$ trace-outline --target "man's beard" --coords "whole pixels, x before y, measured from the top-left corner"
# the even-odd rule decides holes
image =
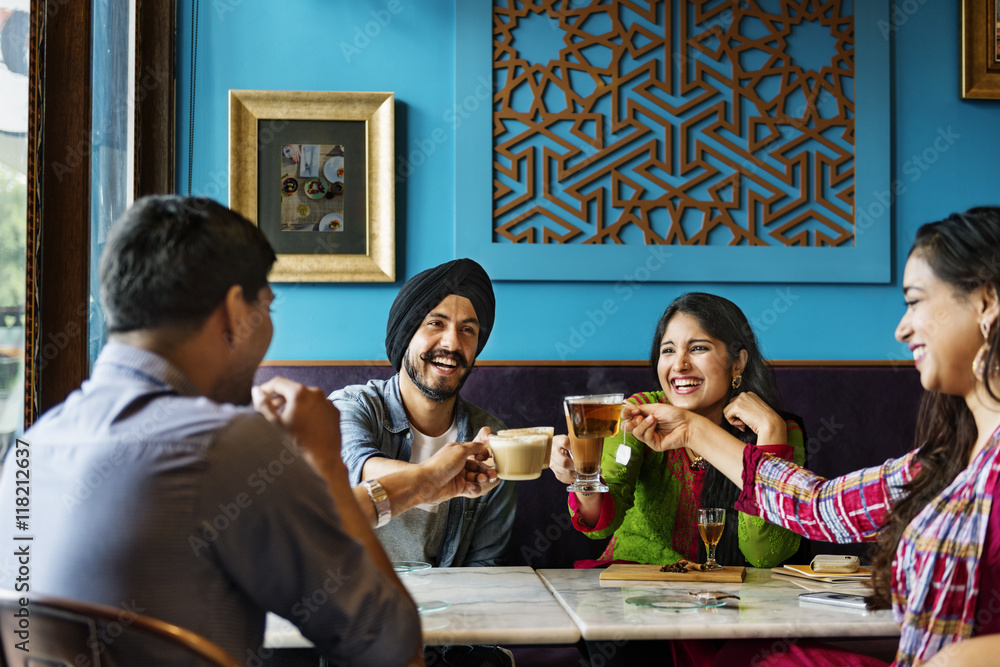
[[[441,378],[439,386],[432,386],[420,376],[417,370],[411,362],[409,350],[404,356],[403,363],[405,371],[413,383],[424,396],[435,402],[445,402],[458,394],[471,373],[474,364],[469,364],[461,353],[455,352],[448,352],[441,350],[433,350],[428,353],[419,356],[420,360],[429,365],[429,360],[438,357],[448,357],[457,362],[459,369],[464,369],[464,373],[459,377],[455,388],[450,388],[446,385],[450,378]]]

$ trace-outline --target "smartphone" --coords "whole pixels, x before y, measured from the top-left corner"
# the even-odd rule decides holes
[[[845,607],[860,610],[866,610],[866,605],[864,596],[860,595],[831,592],[813,592],[809,593],[803,593],[799,595],[800,602],[831,605]]]
[[[840,573],[845,574],[857,572],[859,568],[860,564],[858,557],[851,555],[816,555],[809,566],[814,572],[821,573]]]

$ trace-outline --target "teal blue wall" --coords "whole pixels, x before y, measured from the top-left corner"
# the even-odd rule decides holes
[[[456,17],[453,2],[444,0],[299,0],[279,8],[264,0],[215,0],[201,3],[192,192],[228,201],[228,89],[394,91],[396,106],[396,158],[423,152],[424,162],[397,186],[397,283],[392,285],[276,285],[275,334],[269,359],[383,359],[385,317],[401,282],[421,270],[454,257],[455,188],[462,188],[462,174],[456,174],[453,132]],[[892,285],[753,284],[754,267],[746,266],[746,284],[497,282],[497,327],[481,358],[485,359],[638,359],[648,354],[650,335],[659,315],[674,296],[690,290],[712,291],[736,301],[755,325],[766,355],[775,359],[875,359],[909,358],[891,334],[903,310],[899,284],[905,256],[917,226],[953,211],[984,203],[999,204],[1000,101],[962,101],[959,96],[959,3],[901,3],[890,35],[892,41],[892,177],[906,190],[895,200]],[[183,2],[178,16],[177,155],[178,192],[187,192],[190,1]],[[366,25],[380,17],[385,26],[367,25],[374,36],[354,44]],[[444,142],[433,142],[437,129],[446,133]]]

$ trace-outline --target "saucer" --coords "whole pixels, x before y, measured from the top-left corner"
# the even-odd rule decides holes
[[[689,611],[722,607],[726,604],[725,599],[714,599],[710,600],[698,599],[686,594],[658,594],[632,597],[625,599],[626,603],[638,606],[665,610],[682,611]]]
[[[429,600],[431,601],[417,602],[417,610],[420,614],[446,610],[450,607],[450,603],[439,600]]]
[[[432,567],[429,563],[417,561],[394,561],[392,564],[394,571],[398,573],[405,573],[419,571],[429,569]]]

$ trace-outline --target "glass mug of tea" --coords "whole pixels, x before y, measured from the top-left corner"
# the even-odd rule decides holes
[[[515,435],[490,434],[488,438],[498,476],[501,480],[524,481],[538,478],[548,461],[550,449],[550,437],[543,433],[527,433]]]
[[[600,464],[603,451],[603,440],[616,435],[619,430],[624,397],[623,393],[593,395],[571,396],[564,398],[564,407],[568,426],[571,456],[573,460],[576,473],[576,481],[567,487],[567,491],[585,493],[608,492],[609,488],[600,480]]]

